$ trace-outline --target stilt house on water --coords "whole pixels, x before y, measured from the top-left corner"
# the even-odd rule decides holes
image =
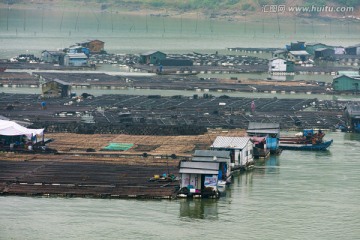
[[[230,181],[231,176],[230,167],[230,152],[228,151],[196,150],[193,157],[191,161],[181,161],[179,173],[181,174],[181,194],[187,197],[190,196],[196,196],[203,197],[216,196],[218,195],[218,191],[222,191],[225,187],[226,181]]]
[[[232,137],[218,136],[215,140],[211,146],[212,150],[226,151],[230,151],[230,161],[231,171],[238,170],[246,170],[254,164],[253,155],[253,145],[249,137]]]
[[[247,133],[249,137],[251,137],[255,145],[254,150],[254,157],[265,157],[268,155],[268,151],[270,151],[270,153],[278,153],[279,149],[280,129],[280,124],[278,123],[268,123],[250,122],[248,126],[248,128]],[[262,138],[265,138],[265,142],[263,141],[264,139]]]

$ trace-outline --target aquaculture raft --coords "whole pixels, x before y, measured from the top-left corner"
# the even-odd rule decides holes
[[[176,167],[177,163],[168,166],[164,165],[146,165],[145,161],[140,165],[129,165],[122,162],[115,163],[110,160],[100,159],[89,160],[85,157],[63,156],[49,156],[47,160],[43,156],[33,156],[31,159],[23,161],[5,160],[0,160],[0,195],[44,196],[63,197],[83,197],[106,198],[154,198],[169,199],[173,197],[179,185],[179,181],[173,181],[166,184],[162,182],[154,182],[148,181],[149,177],[159,172],[177,172]]]

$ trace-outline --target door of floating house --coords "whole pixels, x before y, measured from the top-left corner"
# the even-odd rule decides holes
[[[246,169],[249,165],[253,165],[253,146],[251,141],[249,137],[231,137],[217,136],[211,147],[212,150],[226,151],[230,151],[231,164],[231,170]]]

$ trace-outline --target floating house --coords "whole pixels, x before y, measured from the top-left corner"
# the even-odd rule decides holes
[[[332,84],[334,91],[351,92],[358,92],[360,89],[360,76],[358,75],[351,76],[345,75],[341,75],[339,76],[334,78]]]
[[[96,39],[94,40],[90,40],[78,43],[77,43],[78,45],[83,47],[89,49],[90,53],[93,54],[105,53],[104,48],[105,42]]]
[[[303,50],[299,51],[289,51],[288,58],[288,60],[290,60],[296,63],[303,62],[305,62],[309,60],[310,55],[307,51]]]
[[[218,194],[217,189],[219,162],[200,162],[184,161],[180,161],[180,168],[179,172],[181,175],[181,186],[180,195],[185,195],[186,197],[191,196],[207,197],[208,196],[215,196]]]
[[[314,51],[314,58],[317,59],[328,59],[334,57],[335,54],[335,50],[331,48],[319,48]]]
[[[349,55],[360,55],[360,44],[355,44],[357,45],[350,46],[345,48],[346,54]]]
[[[254,156],[259,157],[267,157],[268,151],[271,153],[278,153],[279,151],[280,126],[280,124],[278,123],[268,123],[250,122],[248,126],[247,132],[248,136],[252,138],[253,141],[255,146],[254,149]],[[262,138],[265,138],[265,142],[264,144],[264,139]]]
[[[64,64],[64,59],[65,53],[61,51],[52,51],[44,50],[43,52],[42,50],[41,57],[42,61],[44,61],[46,63],[50,63],[62,65]]]
[[[228,151],[197,150],[196,150],[193,156],[191,161],[183,161],[180,163],[181,185],[182,193],[188,196],[194,196],[198,195],[204,197],[211,195],[211,193],[216,194],[225,190],[226,183],[230,183],[231,176],[230,161],[230,152]]]
[[[232,137],[218,136],[215,140],[211,146],[212,151],[213,150],[226,151],[230,151],[230,161],[231,171],[240,170],[246,170],[253,166],[254,162],[253,153],[253,145],[249,137]]]
[[[69,53],[65,55],[64,60],[64,65],[67,66],[75,66],[79,67],[84,66],[88,66],[88,57],[86,54],[82,53]]]
[[[325,44],[316,42],[312,43],[306,43],[305,49],[306,51],[307,52],[312,55],[315,55],[315,50],[322,48],[329,48],[329,46]]]
[[[71,93],[71,84],[58,79],[55,79],[42,84],[42,96],[45,98],[52,98],[65,97],[69,97]]]
[[[160,61],[165,60],[167,55],[165,53],[158,51],[149,51],[151,52],[147,52],[140,55],[140,63],[145,64],[152,64],[156,65],[160,64]]]
[[[360,105],[348,104],[345,108],[344,113],[347,125],[348,125],[348,128],[350,131],[360,133]]]
[[[294,63],[291,61],[286,60],[281,58],[271,58],[269,62],[269,72],[294,72]]]

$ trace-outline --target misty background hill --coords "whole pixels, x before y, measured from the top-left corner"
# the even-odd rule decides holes
[[[275,5],[285,5],[286,7],[307,6],[317,6],[321,7],[328,6],[339,6],[343,7],[348,6],[354,8],[354,11],[337,13],[331,12],[312,12],[311,14],[305,13],[296,13],[296,15],[303,16],[332,16],[336,17],[347,16],[360,16],[360,0],[354,0],[283,0],[204,0],[132,0],[0,0],[0,2],[3,6],[7,4],[15,7],[20,5],[25,6],[33,6],[40,7],[45,5],[52,7],[65,7],[70,9],[77,5],[80,5],[85,8],[88,7],[102,11],[136,11],[145,10],[150,12],[169,11],[176,11],[180,13],[191,12],[201,13],[210,16],[218,14],[238,14],[257,15],[263,13],[264,6]],[[294,12],[290,13],[283,12],[283,14],[294,15]]]

